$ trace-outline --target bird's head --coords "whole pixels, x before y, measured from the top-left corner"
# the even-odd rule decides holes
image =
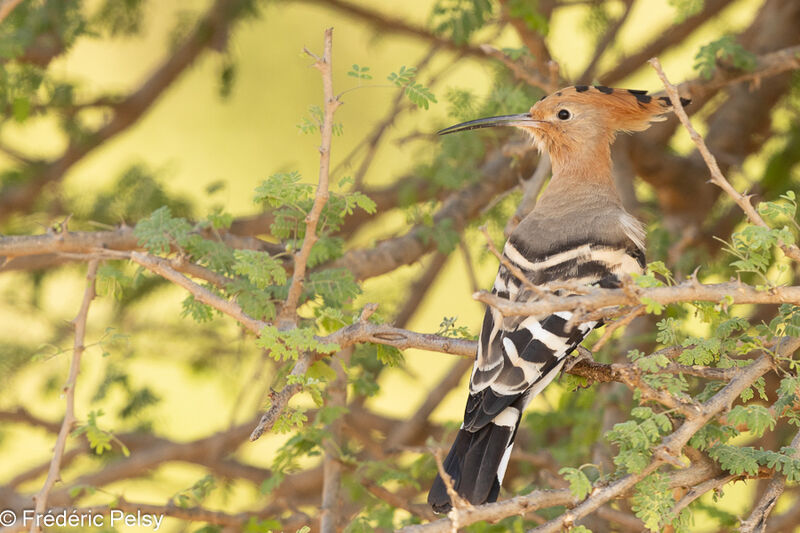
[[[594,146],[609,146],[618,131],[640,131],[648,128],[651,122],[663,120],[662,115],[672,109],[668,97],[653,98],[644,91],[606,88],[602,86],[575,86],[565,88],[543,98],[531,107],[528,113],[487,118],[470,121],[441,130],[439,135],[480,128],[502,126],[512,126],[522,129],[532,135],[534,142],[540,150],[546,150],[554,160],[573,156]],[[682,103],[688,104],[689,100],[682,99]]]

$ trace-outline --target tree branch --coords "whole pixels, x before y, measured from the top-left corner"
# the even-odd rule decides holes
[[[558,311],[573,310],[592,311],[607,307],[641,304],[642,297],[662,305],[666,305],[681,302],[704,301],[731,304],[764,304],[789,303],[800,306],[800,286],[784,287],[775,287],[762,291],[740,282],[732,282],[717,284],[702,284],[695,281],[688,281],[671,287],[641,288],[629,284],[626,288],[616,289],[607,289],[591,288],[583,295],[563,296],[545,294],[535,301],[525,302],[512,302],[483,290],[475,294],[473,298],[497,309],[505,316],[546,316]]]
[[[321,134],[319,180],[312,209],[306,217],[306,231],[301,248],[295,255],[295,265],[293,275],[286,300],[280,311],[278,318],[279,327],[287,327],[296,323],[295,313],[302,290],[305,276],[307,263],[313,246],[318,239],[316,232],[317,225],[323,209],[329,198],[329,179],[331,144],[333,132],[333,116],[340,103],[333,90],[331,58],[333,28],[328,28],[324,35],[324,49],[322,57],[318,57],[306,50],[307,53],[316,59],[314,66],[320,71],[323,83],[324,103],[324,113]]]
[[[337,533],[342,518],[341,511],[341,480],[342,468],[341,459],[343,418],[340,416],[326,427],[329,435],[324,441],[322,504],[320,510],[320,533]],[[327,394],[326,406],[336,408],[345,408],[347,399],[347,375],[344,367],[349,361],[353,349],[347,348],[336,357],[332,358],[331,363],[336,373],[336,378],[326,390]]]
[[[87,283],[80,309],[76,317],[72,322],[75,330],[73,353],[68,377],[63,389],[63,393],[66,399],[66,409],[63,421],[54,447],[54,451],[47,477],[42,488],[34,497],[36,515],[44,514],[50,492],[55,484],[60,478],[61,463],[68,438],[76,422],[75,409],[75,389],[80,368],[81,357],[84,351],[84,343],[88,313],[90,305],[96,294],[95,289],[95,282],[98,266],[98,260],[93,260],[88,263],[87,276]],[[30,533],[41,532],[41,528],[37,521],[32,521]]]
[[[443,202],[442,206],[434,216],[433,225],[441,224],[443,220],[450,220],[454,231],[462,231],[473,218],[498,194],[517,185],[520,176],[528,176],[532,173],[537,157],[533,151],[528,151],[522,159],[515,161],[498,150],[491,155],[480,170],[480,176],[473,185],[454,193]],[[436,242],[432,239],[425,239],[428,235],[427,228],[414,227],[404,235],[383,241],[371,248],[350,250],[344,256],[330,264],[329,268],[345,268],[351,271],[356,279],[365,279],[389,272],[403,265],[413,263],[436,247]]]
[[[752,205],[748,197],[739,193],[723,175],[714,156],[709,151],[703,139],[694,128],[682,105],[676,87],[669,82],[657,58],[653,58],[648,61],[657,73],[662,82],[673,105],[673,108],[679,119],[689,133],[692,140],[697,147],[711,174],[711,181],[729,195],[741,208],[750,221],[755,225],[765,228],[770,228]],[[785,254],[796,262],[800,262],[800,248],[793,244],[787,244],[779,240],[778,244]]]

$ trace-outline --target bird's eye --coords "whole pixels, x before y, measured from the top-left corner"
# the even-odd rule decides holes
[[[570,119],[572,115],[569,111],[565,109],[558,110],[557,117],[562,120],[566,120]]]

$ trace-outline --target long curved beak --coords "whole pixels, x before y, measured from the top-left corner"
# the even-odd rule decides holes
[[[539,121],[533,119],[529,113],[508,115],[478,119],[454,125],[439,131],[437,135],[443,135],[456,132],[483,128],[503,126],[535,126]]]

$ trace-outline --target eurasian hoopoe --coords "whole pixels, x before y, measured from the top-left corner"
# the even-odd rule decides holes
[[[653,98],[644,91],[617,89],[600,86],[574,86],[559,91],[538,101],[528,113],[480,119],[445,128],[440,134],[494,126],[515,126],[529,133],[538,149],[549,153],[552,163],[552,179],[531,213],[524,218],[507,240],[502,255],[536,285],[565,282],[606,287],[618,286],[622,275],[641,272],[645,266],[645,231],[639,221],[625,211],[613,182],[610,147],[617,131],[642,131],[672,107],[667,97]],[[496,501],[522,414],[531,399],[542,391],[559,373],[566,358],[598,323],[590,321],[567,328],[572,312],[558,312],[546,317],[504,317],[490,306],[485,313],[463,423],[443,465],[459,495],[474,505]],[[502,264],[491,292],[514,301],[527,301],[537,297]],[[437,475],[427,499],[436,512],[447,512],[452,506],[442,478]]]

